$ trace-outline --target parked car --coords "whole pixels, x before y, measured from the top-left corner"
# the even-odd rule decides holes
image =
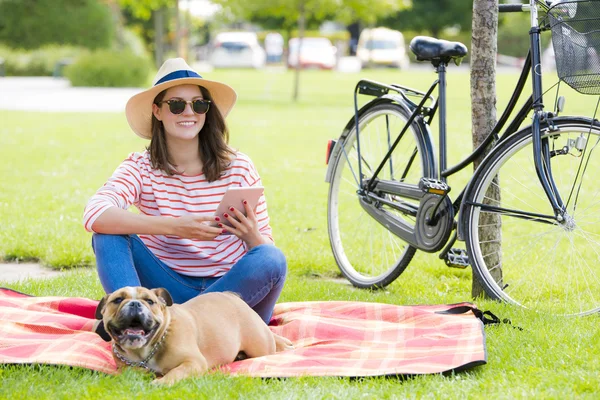
[[[381,28],[365,29],[360,33],[357,49],[357,56],[361,61],[362,67],[377,66],[387,66],[405,69],[409,67],[409,59],[407,54],[403,34],[399,31],[379,27]]]
[[[266,55],[265,51],[259,44],[256,33],[252,32],[222,32],[217,34],[212,42],[212,47],[209,62],[216,68],[262,68],[266,62]]]
[[[289,46],[287,63],[289,68],[295,68],[299,61],[300,68],[309,68],[332,69],[336,66],[336,54],[337,50],[328,38],[322,37],[308,37],[302,39],[301,52],[300,56],[298,55],[299,39],[295,38],[290,39],[288,45]]]

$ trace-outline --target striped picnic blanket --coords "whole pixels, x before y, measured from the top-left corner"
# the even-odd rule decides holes
[[[299,302],[277,304],[270,326],[271,330],[293,341],[295,349],[277,354],[234,362],[220,368],[224,373],[261,377],[324,376],[347,376],[351,377],[437,373],[480,365],[486,362],[485,339],[482,322],[469,309],[475,305],[470,303],[428,306],[400,306],[377,303],[329,301],[325,302]],[[93,332],[94,314],[98,301],[84,298],[46,297],[34,297],[7,289],[0,288],[0,363],[27,363],[60,364],[86,368],[110,374],[118,373],[111,351],[110,345]],[[461,310],[450,315],[447,310]]]

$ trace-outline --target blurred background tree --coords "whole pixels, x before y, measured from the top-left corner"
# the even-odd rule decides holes
[[[91,49],[106,48],[112,45],[115,34],[115,29],[110,10],[103,4],[97,0],[1,0],[0,5],[0,42],[12,48],[35,49],[49,44],[82,46]]]
[[[147,82],[149,70],[147,47],[140,38],[124,26],[121,11],[121,4],[114,0],[0,0],[0,55],[6,75],[42,76],[46,75],[79,77],[88,76],[91,80],[75,79],[78,85],[97,86],[99,74],[105,77],[100,82],[106,86],[138,86]],[[94,73],[83,74],[84,65],[95,65]],[[102,59],[103,63],[83,63],[81,58],[94,59]],[[121,60],[127,60],[127,65]]]
[[[279,22],[283,25],[278,28],[288,30],[288,37],[296,36],[301,39],[297,50],[300,54],[307,24],[316,25],[330,19],[351,23],[356,20],[364,20],[374,23],[378,18],[405,8],[407,3],[403,0],[256,0],[252,1],[242,0],[212,0],[216,4],[222,5],[223,11],[238,20],[243,20],[257,23],[267,21],[273,24]],[[300,63],[297,63],[294,81],[293,100],[297,100],[299,91]],[[294,24],[297,28],[297,36],[289,33]]]
[[[432,36],[436,37],[440,36],[443,30],[449,28],[453,28],[458,31],[470,31],[471,27],[472,16],[473,0],[413,0],[410,8],[400,10],[395,13],[391,13],[384,16],[379,22],[383,25],[396,30],[405,31],[429,32]]]
[[[168,36],[170,21],[175,21],[175,27],[170,30],[176,32],[171,39],[178,42],[181,34],[179,26],[179,0],[110,0],[108,1],[118,2],[121,7],[122,15],[126,24],[134,29],[145,41],[149,50],[153,53],[155,66],[160,66],[164,60],[166,51],[166,40]],[[178,48],[177,42],[174,46]]]
[[[51,75],[60,71],[58,65],[66,64],[91,51],[104,50],[132,53],[137,56],[153,60],[155,68],[161,65],[165,58],[177,55],[185,57],[193,64],[209,51],[209,46],[202,48],[219,30],[256,30],[260,40],[270,31],[279,31],[285,38],[309,36],[326,36],[339,44],[347,42],[349,35],[356,41],[361,30],[367,27],[383,26],[402,31],[407,44],[416,35],[430,35],[463,42],[470,46],[471,36],[472,0],[211,0],[52,0],[0,0],[0,58],[5,59],[5,72],[10,75]],[[527,44],[527,15],[500,16],[498,43],[499,53],[523,58]],[[218,5],[216,13],[201,17],[191,14],[187,9],[193,4]],[[329,26],[342,27],[340,31],[324,31],[320,29],[330,21],[335,22]],[[346,56],[347,46],[340,46],[339,56]]]

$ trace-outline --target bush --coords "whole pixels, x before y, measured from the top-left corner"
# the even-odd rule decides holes
[[[79,56],[88,52],[88,50],[82,48],[71,46],[64,46],[50,45],[31,51],[12,49],[5,46],[0,46],[0,58],[3,58],[5,63],[4,67],[6,76],[52,76],[54,73],[59,61],[66,59],[74,60]]]
[[[65,75],[70,81],[73,86],[112,87],[136,87],[145,86],[149,78],[150,68],[150,63],[147,58],[135,55],[130,52],[120,52],[105,50],[101,50],[80,57],[72,64],[65,68]]]
[[[34,49],[50,44],[79,46],[93,49],[110,47],[113,41],[115,29],[110,10],[106,4],[97,0],[0,0],[0,41],[12,48]]]

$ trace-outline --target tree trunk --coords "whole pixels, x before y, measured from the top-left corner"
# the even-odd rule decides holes
[[[164,61],[164,19],[165,9],[161,8],[154,11],[153,10],[154,29],[154,51],[156,69],[160,67]]]
[[[497,47],[498,15],[498,0],[473,0],[473,7],[471,65],[472,134],[474,148],[478,147],[492,130],[496,122],[496,103],[495,70]],[[498,214],[484,213],[480,219],[479,236],[483,254],[488,255],[485,260],[488,266],[501,266],[501,235],[500,218]],[[474,298],[485,294],[481,285],[473,275],[472,288],[472,294]],[[486,199],[500,200],[500,193],[498,185],[492,185],[486,194]],[[498,267],[493,270],[492,274],[497,281],[502,279],[502,269]],[[475,170],[483,158],[484,154],[473,163]],[[493,182],[499,183],[497,175]]]
[[[175,52],[178,57],[185,57],[182,53],[182,33],[181,12],[179,0],[175,0],[174,6],[175,20],[175,27],[174,44]]]
[[[125,48],[124,29],[124,25],[119,5],[116,0],[108,1],[108,6],[109,6],[112,18],[115,25],[115,31],[116,45],[117,49],[122,50]]]
[[[305,6],[304,2],[301,2],[300,5],[298,23],[298,35],[299,37],[297,53],[297,62],[295,68],[294,84],[293,99],[294,102],[298,100],[299,92],[299,84],[300,72],[302,68],[300,62],[301,58],[300,57],[301,53],[302,45],[305,29]]]

